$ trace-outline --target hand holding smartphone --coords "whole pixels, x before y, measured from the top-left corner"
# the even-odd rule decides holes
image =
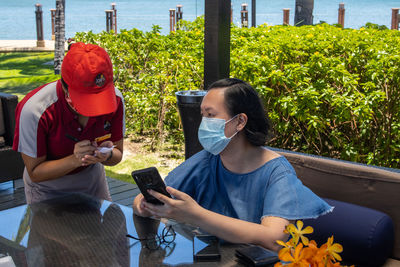
[[[171,198],[171,195],[166,191],[166,187],[164,182],[161,177],[158,171],[154,166],[149,168],[133,171],[131,174],[133,178],[138,186],[146,201],[150,203],[159,205],[163,205],[163,203],[151,195],[146,191],[150,189],[165,195]]]

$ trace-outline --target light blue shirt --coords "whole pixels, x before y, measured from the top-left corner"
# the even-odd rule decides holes
[[[296,175],[295,171],[288,161],[282,156],[272,159],[254,171],[243,174],[237,174],[229,171],[223,165],[219,155],[215,156],[208,152],[202,150],[187,160],[171,172],[165,179],[166,184],[188,194],[204,208],[227,216],[255,223],[261,223],[262,218],[266,216],[274,216],[291,220],[311,218],[315,218],[323,214],[330,212],[333,208],[302,184]]]

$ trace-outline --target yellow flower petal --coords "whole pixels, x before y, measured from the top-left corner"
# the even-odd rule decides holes
[[[276,240],[276,243],[284,247],[287,247],[287,244],[284,242],[280,240]]]
[[[294,236],[293,234],[291,241],[292,239],[292,243],[293,247],[297,246],[297,245],[299,241],[300,236],[296,234]]]
[[[331,254],[337,261],[341,261],[342,259],[340,255],[335,252],[332,251]]]
[[[298,231],[299,230],[301,230],[303,226],[303,222],[300,220],[299,219],[296,223]]]
[[[337,243],[333,244],[331,247],[331,251],[337,252],[339,253],[343,251],[343,249],[342,245],[341,245]]]
[[[292,233],[296,231],[296,227],[292,224],[288,224],[290,225],[287,225],[286,230],[289,232],[287,233]]]
[[[309,239],[306,237],[302,235],[300,236],[301,238],[301,240],[304,245],[308,245],[309,243]]]
[[[303,230],[302,231],[303,234],[308,234],[313,233],[313,228],[311,226],[308,226]]]

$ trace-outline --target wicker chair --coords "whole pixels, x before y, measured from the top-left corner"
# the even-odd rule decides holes
[[[14,181],[21,178],[23,173],[24,168],[24,164],[20,154],[12,150],[13,139],[14,135],[15,121],[15,109],[18,102],[17,96],[4,93],[0,93],[0,183],[8,181]]]

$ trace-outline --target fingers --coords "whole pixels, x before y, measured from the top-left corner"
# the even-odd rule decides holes
[[[76,143],[75,146],[83,147],[88,146],[92,145],[90,144],[92,143],[88,140],[83,140],[81,141]]]
[[[114,145],[112,141],[106,141],[102,143],[101,142],[100,147],[112,147]]]
[[[166,189],[168,193],[169,193],[177,199],[183,200],[187,199],[188,195],[187,194],[183,192],[173,188],[169,186],[167,186]]]
[[[148,212],[153,216],[161,218],[161,217],[165,217],[166,212],[164,211],[165,205],[157,205],[149,203],[149,202],[144,201],[141,204],[144,210]]]
[[[84,155],[82,158],[82,162],[84,165],[85,166],[99,162],[103,162],[103,161],[107,160],[108,154],[106,154],[100,153],[96,151],[94,156],[92,155]]]
[[[75,144],[74,151],[74,153],[77,158],[81,158],[86,155],[92,155],[96,148],[96,147],[90,144],[92,143],[88,140],[84,140]]]
[[[135,205],[136,198],[135,200],[132,207],[137,215],[144,217],[149,217],[153,215],[149,212],[149,211],[145,209],[145,200],[142,194],[140,194],[136,197],[138,199],[138,203],[136,204]]]
[[[165,195],[153,190],[148,190],[149,194],[150,194],[165,204],[172,205],[174,203],[174,199],[171,198]]]

